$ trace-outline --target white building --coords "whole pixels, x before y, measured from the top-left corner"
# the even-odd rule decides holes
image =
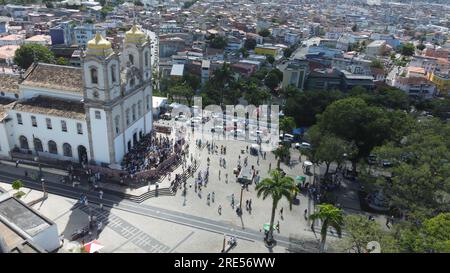
[[[60,240],[57,225],[52,221],[31,208],[21,201],[13,197],[6,193],[0,194],[0,235],[1,247],[0,252],[25,253],[39,253],[52,252],[56,250],[60,247]]]
[[[86,46],[87,42],[94,38],[96,34],[96,33],[100,33],[103,37],[106,37],[106,31],[104,28],[92,25],[93,24],[85,24],[87,25],[78,26],[73,29],[73,32],[75,41],[74,41],[77,45],[82,46]]]
[[[23,80],[19,85],[19,95],[17,101],[0,104],[0,155],[6,156],[23,155],[32,157],[36,155],[51,160],[61,160],[78,162],[87,161],[98,164],[116,164],[121,162],[125,154],[146,134],[152,131],[152,102],[150,44],[148,38],[136,25],[125,36],[122,54],[115,54],[110,43],[99,34],[87,44],[87,49],[83,54],[80,68],[39,63],[31,66],[26,72]]]

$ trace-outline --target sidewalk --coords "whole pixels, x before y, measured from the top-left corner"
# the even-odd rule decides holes
[[[28,172],[28,178],[37,177],[39,173],[39,168],[40,167],[21,162],[16,169],[16,162],[13,162],[4,160],[0,160],[0,171],[18,176],[25,177],[25,171]],[[150,184],[150,190],[148,185],[145,185],[138,188],[134,188],[113,183],[103,182],[98,182],[99,187],[105,190],[113,191],[118,193],[136,196],[140,196],[150,191],[156,190],[157,184]],[[41,167],[45,181],[49,183],[60,184],[63,177],[67,179],[68,171],[47,167]],[[93,186],[83,179],[82,179],[81,183],[77,183],[76,185],[71,185],[84,190],[89,191],[93,190]],[[171,187],[167,176],[158,184],[160,190]],[[176,173],[181,173],[181,164],[172,174],[172,181],[174,178]],[[66,185],[70,185],[70,182],[66,182]]]

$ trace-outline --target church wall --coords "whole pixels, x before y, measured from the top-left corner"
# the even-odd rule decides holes
[[[109,149],[108,140],[108,129],[105,111],[103,109],[91,108],[89,110],[90,122],[91,126],[92,142],[94,155],[94,159],[98,164],[102,163],[110,163]],[[95,114],[96,111],[100,111],[101,119],[96,119]]]
[[[42,153],[49,157],[64,160],[71,160],[77,162],[79,161],[77,146],[82,145],[87,149],[89,157],[89,148],[88,133],[86,123],[84,120],[79,120],[45,115],[26,112],[21,112],[12,110],[8,113],[13,120],[11,120],[12,128],[10,136],[11,149],[15,146],[20,147],[19,137],[22,135],[27,138],[29,148],[34,154],[35,149],[33,141],[33,136],[40,139],[42,143],[44,152]],[[58,155],[48,153],[48,143],[51,139],[56,142]],[[63,156],[63,146],[64,142],[70,144],[72,148],[72,157],[67,157]],[[16,113],[21,113],[23,125],[17,123]],[[65,120],[67,127],[67,132],[63,132],[61,126],[61,120]],[[35,116],[37,121],[37,127],[33,127],[31,121],[31,116]],[[51,118],[52,129],[47,129],[46,118]],[[77,122],[82,124],[82,134],[78,134],[77,129]]]

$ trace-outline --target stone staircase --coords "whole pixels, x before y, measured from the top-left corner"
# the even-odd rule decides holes
[[[148,191],[138,196],[125,193],[120,193],[116,191],[106,189],[102,189],[104,193],[108,193],[137,203],[141,203],[150,198],[160,196],[174,196],[176,193],[177,187],[166,187],[164,188],[160,188],[154,190]],[[197,165],[193,165],[193,168],[189,174],[187,169],[181,175],[181,180],[180,185],[185,181],[193,174],[198,170],[199,164],[195,164]],[[183,163],[179,162],[178,164],[173,166],[169,171],[171,171],[177,168]],[[157,181],[161,181],[169,174],[167,172]]]

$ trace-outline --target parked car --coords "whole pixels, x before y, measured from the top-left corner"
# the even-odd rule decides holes
[[[302,142],[300,143],[295,143],[295,148],[298,149],[309,149],[311,148],[311,144],[310,144],[306,142]]]

